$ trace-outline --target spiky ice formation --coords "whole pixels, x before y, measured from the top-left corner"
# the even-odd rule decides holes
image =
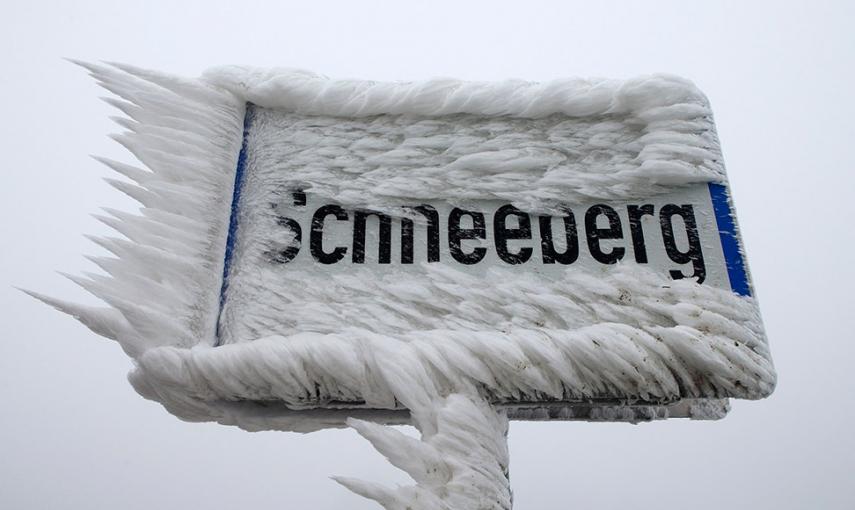
[[[114,339],[135,359],[151,348],[168,345],[187,348],[212,341],[222,273],[222,247],[225,242],[230,200],[234,183],[234,168],[240,146],[245,103],[230,93],[197,80],[190,80],[122,64],[101,65],[75,62],[88,70],[101,86],[119,97],[104,99],[128,116],[116,121],[128,131],[112,136],[142,163],[143,168],[100,157],[94,158],[128,180],[107,178],[107,182],[141,204],[138,215],[110,209],[95,217],[125,237],[90,237],[116,257],[90,257],[108,276],[92,273],[67,277],[108,304],[108,308],[86,307],[34,294],[51,306],[72,315],[96,333]]]
[[[512,497],[508,473],[509,460],[507,443],[508,417],[504,411],[498,411],[474,391],[448,393],[427,367],[408,359],[396,364],[386,364],[380,371],[385,379],[395,382],[395,398],[410,410],[412,423],[422,435],[420,439],[413,438],[392,427],[350,418],[347,423],[369,442],[395,466],[409,474],[416,485],[392,488],[372,482],[341,476],[333,478],[355,493],[376,501],[389,510],[511,509]]]
[[[508,455],[506,437],[508,424],[507,415],[494,409],[484,400],[465,394],[453,394],[433,402],[432,420],[417,416],[414,421],[422,436],[420,440],[409,436],[392,427],[355,419],[348,420],[348,424],[367,440],[395,466],[409,474],[417,484],[410,486],[391,488],[376,483],[348,477],[336,476],[335,480],[357,494],[376,501],[388,510],[511,509],[512,497],[508,474]]]

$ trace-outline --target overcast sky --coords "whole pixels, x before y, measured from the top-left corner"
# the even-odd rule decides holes
[[[214,424],[183,423],[135,393],[125,379],[132,363],[118,346],[10,287],[14,284],[89,303],[95,300],[55,273],[94,269],[81,255],[100,252],[81,235],[107,231],[88,215],[105,206],[133,209],[135,205],[99,179],[109,172],[87,156],[92,153],[130,161],[130,156],[105,136],[119,129],[106,118],[117,113],[97,99],[104,94],[82,70],[60,59],[115,60],[192,76],[213,65],[232,63],[306,68],[333,76],[393,80],[449,76],[470,79],[518,78],[540,80],[571,76],[629,77],[662,70],[692,78],[712,102],[748,256],[779,376],[777,393],[763,402],[734,402],[731,414],[720,422],[671,421],[649,424],[513,423],[510,430],[511,477],[518,509],[570,508],[855,509],[855,452],[853,384],[853,275],[855,176],[850,149],[855,142],[853,2],[514,2],[425,2],[425,7],[372,3],[206,2],[12,2],[4,5],[0,25],[4,70],[0,76],[0,137],[3,159],[0,301],[7,330],[0,344],[0,506],[7,509],[364,509],[377,508],[327,478],[336,473],[392,483],[408,481],[350,430],[315,433],[251,433]]]

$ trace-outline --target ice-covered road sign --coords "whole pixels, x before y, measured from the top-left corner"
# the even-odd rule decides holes
[[[333,203],[325,203],[303,192],[272,193],[262,212],[254,211],[244,215],[251,220],[232,231],[234,246],[259,252],[238,257],[247,267],[232,267],[233,250],[226,262],[227,271],[223,291],[224,305],[231,296],[245,306],[235,311],[233,323],[222,323],[219,333],[222,343],[246,334],[261,335],[262,331],[241,331],[255,321],[258,304],[252,296],[240,296],[240,292],[280,294],[275,288],[289,289],[290,297],[279,304],[293,321],[282,320],[263,333],[274,334],[298,326],[302,306],[314,291],[302,285],[310,277],[314,286],[336,286],[336,276],[359,275],[374,282],[387,282],[394,285],[418,285],[425,277],[431,264],[443,265],[485,281],[485,289],[508,282],[494,278],[492,269],[506,269],[507,277],[560,279],[569,270],[600,276],[616,264],[637,264],[675,279],[690,278],[700,284],[711,285],[749,297],[750,289],[725,187],[719,184],[702,184],[636,203],[599,203],[587,206],[564,205],[554,214],[529,214],[508,203],[484,200],[454,206],[446,202],[421,203],[411,206],[397,206],[383,210],[349,209]],[[303,298],[292,289],[306,289]],[[229,293],[229,283],[235,282],[235,290]],[[375,320],[362,315],[358,320]]]
[[[671,279],[686,278],[745,296],[751,293],[726,185],[702,182],[644,198],[564,203],[557,199],[539,213],[530,213],[508,202],[492,199],[419,200],[400,197],[366,206],[345,206],[299,189],[301,173],[284,167],[283,158],[252,156],[258,152],[270,154],[278,148],[258,146],[264,140],[276,140],[276,135],[256,134],[252,120],[257,116],[276,116],[276,112],[262,112],[252,107],[247,115],[246,141],[239,167],[225,265],[222,302],[230,311],[218,327],[218,343],[240,342],[242,338],[299,332],[315,319],[311,312],[319,287],[336,288],[341,280],[362,279],[368,284],[418,288],[430,284],[431,264],[473,278],[486,294],[521,278],[536,287],[539,281],[560,281],[567,270],[599,277],[616,265],[637,265]],[[372,329],[384,321],[383,316],[408,313],[380,307],[362,311],[358,301],[371,299],[370,291],[324,302],[328,310],[318,322],[350,324]],[[299,142],[288,140],[284,152],[300,150]],[[266,316],[272,307],[281,316],[272,321]]]
[[[359,415],[387,421],[406,419],[406,409],[429,409],[425,395],[468,394],[505,409],[512,418],[634,421],[679,416],[716,419],[727,411],[727,398],[761,398],[773,391],[775,375],[747,270],[711,113],[706,99],[690,82],[667,75],[628,80],[565,80],[542,84],[517,81],[491,83],[436,80],[420,83],[336,81],[306,72],[227,67],[190,80],[125,66],[87,66],[100,83],[123,99],[110,101],[131,119],[119,121],[129,131],[117,137],[149,170],[104,159],[104,163],[135,182],[112,182],[143,205],[140,216],[115,211],[102,219],[126,237],[96,240],[117,257],[94,259],[108,274],[73,279],[108,303],[101,309],[38,296],[105,336],[116,339],[137,362],[130,378],[137,390],[186,420],[213,420],[250,429],[306,430],[342,424],[345,417]]]

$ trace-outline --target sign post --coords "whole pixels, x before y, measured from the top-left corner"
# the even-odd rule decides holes
[[[137,391],[186,421],[214,421],[251,430],[312,430],[349,424],[416,480],[416,486],[394,490],[351,479],[338,479],[346,486],[393,509],[403,501],[415,508],[511,507],[506,438],[508,419],[637,422],[668,418],[719,419],[727,413],[729,398],[759,399],[772,393],[775,375],[750,279],[708,101],[689,81],[663,74],[630,80],[565,80],[548,83],[431,81],[420,83],[337,81],[307,72],[224,67],[191,80],[122,65],[83,65],[106,88],[121,98],[108,100],[129,117],[119,123],[129,131],[116,137],[146,168],[101,160],[129,180],[111,182],[143,205],[138,215],[112,211],[102,220],[125,237],[95,239],[116,257],[92,259],[107,273],[72,278],[107,303],[102,309],[33,294],[120,344],[136,363],[130,379]],[[382,424],[413,423],[423,435],[420,442]]]

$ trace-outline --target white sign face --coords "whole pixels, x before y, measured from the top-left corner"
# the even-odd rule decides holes
[[[643,264],[677,278],[690,277],[699,282],[726,288],[729,284],[712,202],[707,186],[697,186],[674,194],[636,203],[569,205],[558,215],[530,214],[506,202],[482,201],[454,206],[446,202],[425,202],[399,208],[397,215],[391,211],[351,210],[303,192],[287,193],[276,207],[278,227],[292,240],[266,251],[270,271],[347,272],[362,267],[378,272],[393,271],[406,274],[424,272],[424,264],[446,264],[468,273],[482,275],[493,266],[518,266],[517,270],[555,277],[571,265],[582,271],[596,272],[606,266],[619,263]],[[247,227],[247,235],[264,236],[277,227],[257,223]]]
[[[518,208],[509,201],[477,199],[395,199],[372,208],[348,206],[300,188],[300,173],[283,171],[281,163],[271,155],[264,132],[249,133],[238,174],[240,184],[233,209],[232,226],[226,257],[226,273],[218,335],[219,344],[278,334],[295,334],[302,331],[335,332],[350,326],[372,328],[375,323],[365,309],[384,314],[371,304],[371,290],[361,294],[348,279],[358,274],[360,280],[389,288],[432,286],[436,269],[454,271],[473,278],[485,293],[501,286],[506,279],[529,279],[532,285],[563,280],[568,271],[599,275],[621,265],[639,265],[672,279],[692,278],[699,284],[751,294],[737,240],[726,188],[718,184],[696,184],[645,199],[559,204],[549,213],[534,213]],[[342,293],[318,310],[319,289],[342,287]],[[460,326],[445,312],[445,321],[434,327]]]
[[[453,205],[446,202],[424,202],[377,211],[349,209],[303,192],[287,192],[262,206],[268,214],[251,214],[256,220],[242,225],[236,246],[241,250],[231,263],[231,281],[226,293],[226,302],[235,295],[238,301],[245,282],[256,296],[260,286],[275,296],[278,285],[290,288],[291,303],[281,302],[283,315],[299,311],[299,290],[311,278],[311,285],[335,285],[336,276],[369,272],[376,281],[416,282],[435,264],[490,280],[490,269],[503,268],[516,275],[559,280],[567,270],[599,274],[621,264],[640,264],[675,279],[692,278],[700,284],[738,291],[732,285],[714,201],[718,188],[699,185],[648,200],[626,203],[602,203],[566,206],[561,215],[529,214],[506,202],[482,201]],[[253,309],[248,298],[246,304],[223,329],[226,338],[244,323],[252,323]],[[282,332],[274,328],[265,333]]]

